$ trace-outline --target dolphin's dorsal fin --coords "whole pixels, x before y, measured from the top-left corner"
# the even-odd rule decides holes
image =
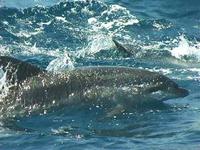
[[[36,66],[23,61],[17,59],[12,57],[6,56],[0,56],[0,66],[3,70],[3,71],[7,73],[7,77],[6,77],[11,83],[15,83],[15,82],[19,83],[28,78],[29,77],[38,75],[38,74],[43,72],[46,71]]]
[[[113,38],[112,40],[114,43],[117,49],[121,51],[127,55],[127,57],[131,56],[133,54],[131,52],[126,49],[123,45]]]
[[[144,55],[145,53],[146,55],[146,50],[142,49],[141,48],[139,45],[136,44],[138,43],[132,44],[119,42],[119,41],[113,38],[112,39],[117,49],[118,50],[124,53],[125,54],[127,54],[123,56],[128,57],[136,57],[138,58]],[[148,51],[148,53],[151,52],[150,54],[156,55],[153,53],[158,51],[152,51],[154,52]]]

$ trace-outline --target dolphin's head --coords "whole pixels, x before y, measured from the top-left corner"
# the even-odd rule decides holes
[[[170,99],[185,97],[189,94],[189,91],[181,87],[179,87],[179,85],[177,83],[170,79],[165,76],[161,75],[159,77],[159,82],[156,82],[158,83],[154,85],[156,86],[151,87],[148,92],[152,94],[151,95],[155,98],[160,100],[163,101]]]
[[[189,91],[183,88],[179,87],[176,88],[172,87],[166,87],[168,88],[163,88],[152,92],[150,93],[152,98],[162,101],[168,100],[171,99],[179,98],[183,97],[182,98],[187,96],[189,93]]]
[[[164,92],[166,92],[166,95],[167,93],[169,97],[165,97],[167,98],[162,100],[165,100],[175,98],[187,97],[185,96],[189,95],[189,91],[185,89],[180,87],[178,85],[174,87],[170,87],[170,86],[165,89]]]

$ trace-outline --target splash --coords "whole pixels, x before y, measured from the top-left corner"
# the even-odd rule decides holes
[[[7,87],[5,86],[6,84],[6,75],[7,73],[3,71],[2,66],[0,69],[0,90],[2,95],[4,87]]]
[[[11,53],[12,52],[8,46],[0,45],[0,55],[7,55]]]
[[[68,54],[68,52],[67,54],[65,51],[64,56],[59,57],[51,61],[47,67],[46,70],[54,73],[60,73],[65,71],[66,70],[70,70],[74,69],[74,65],[73,62]]]
[[[129,25],[137,24],[139,22],[137,18],[135,16],[131,15],[129,11],[125,8],[121,6],[117,5],[111,5],[98,16],[89,18],[88,20],[88,24],[90,33],[88,37],[88,41],[89,41],[88,45],[81,50],[78,54],[84,56],[88,54],[91,55],[96,53],[102,50],[110,49],[110,48],[114,47],[112,40],[113,35],[118,34],[122,31],[124,31],[124,28]]]
[[[1,55],[9,55],[13,53],[16,55],[31,56],[38,55],[51,56],[55,57],[59,57],[63,55],[63,51],[65,51],[65,48],[64,50],[62,49],[53,49],[41,47],[37,46],[37,43],[34,43],[33,45],[29,42],[27,42],[23,44],[14,45],[7,47],[6,46],[3,50],[3,54]],[[15,47],[15,51],[13,52],[12,48],[13,50]]]
[[[9,93],[11,92],[10,89],[15,85],[9,84],[9,82],[7,80],[6,75],[7,77],[7,72],[4,72],[1,66],[0,69],[0,124],[3,118],[4,119],[8,116],[15,116],[15,113],[12,111],[15,106],[12,105],[12,101],[8,101],[7,99],[10,95],[14,95],[14,93]],[[11,103],[11,107],[10,105]]]
[[[111,48],[112,47],[114,47],[114,45],[112,41],[112,37],[110,37],[106,35],[100,34],[99,34],[89,37],[91,39],[88,39],[89,41],[88,45],[82,49],[77,52],[76,55],[78,57],[92,56],[92,55],[97,53],[101,51],[102,50],[107,50]]]
[[[54,18],[57,18],[55,19],[64,23],[70,23],[65,19],[67,18],[63,17],[58,16]],[[48,25],[48,24],[47,23],[47,25]]]
[[[41,29],[34,29],[36,30],[32,32],[24,30],[25,31],[22,30],[17,33],[12,33],[12,31],[9,32],[16,36],[20,38],[30,38],[32,36],[36,36],[38,34],[42,33]]]
[[[7,72],[4,72],[1,66],[0,68],[0,103],[4,103],[4,98],[8,95],[9,91],[9,86],[6,79]]]
[[[166,23],[159,20],[155,20],[155,22],[154,20],[152,26],[158,30],[159,31],[163,30],[164,29],[168,29],[172,27],[173,25],[170,23]]]
[[[176,57],[176,58],[188,61],[195,61],[193,62],[197,61],[200,62],[200,43],[197,43],[195,44],[186,39],[187,38],[183,35],[182,34],[179,38],[180,42],[179,40],[178,46],[172,49],[171,52],[172,56]]]

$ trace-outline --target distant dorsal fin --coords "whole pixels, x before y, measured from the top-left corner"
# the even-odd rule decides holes
[[[139,45],[138,46],[136,42],[134,45],[134,43],[132,44],[119,42],[119,41],[113,38],[112,37],[113,42],[114,42],[117,49],[127,55],[123,55],[126,57],[139,57],[146,53],[146,50],[142,50],[140,46]]]
[[[119,50],[126,54],[127,57],[129,57],[133,55],[130,51],[129,51],[120,43],[115,39],[113,38],[112,40],[117,48]]]
[[[15,83],[15,82],[19,83],[28,78],[29,77],[38,75],[38,74],[46,71],[36,66],[23,61],[17,59],[12,57],[6,56],[0,56],[0,67],[5,71],[3,72],[7,72],[7,79],[11,81],[9,82]]]

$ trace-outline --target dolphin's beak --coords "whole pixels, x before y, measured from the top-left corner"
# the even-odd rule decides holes
[[[177,98],[185,97],[189,95],[189,91],[183,88],[177,87],[175,88],[171,88],[164,92],[166,95],[162,98],[162,102],[163,101],[170,99]]]
[[[179,97],[185,97],[189,95],[189,91],[183,88],[178,88],[174,90],[174,93]]]

